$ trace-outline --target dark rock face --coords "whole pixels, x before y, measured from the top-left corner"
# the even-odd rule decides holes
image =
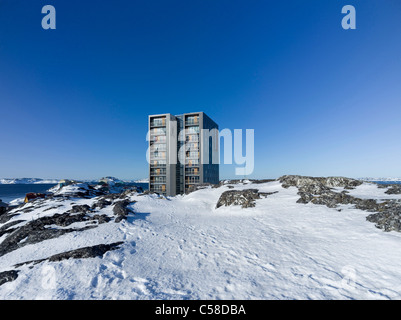
[[[401,232],[401,201],[394,200],[390,200],[376,205],[378,209],[373,211],[378,211],[377,213],[371,214],[365,218],[369,221],[375,223],[376,227],[384,230],[385,231],[396,231]]]
[[[246,189],[244,190],[230,190],[223,192],[219,199],[217,203],[216,208],[218,208],[222,206],[241,205],[242,209],[243,208],[255,207],[255,199],[261,199],[261,196],[266,196],[273,193],[260,193],[258,189]]]
[[[104,193],[82,183],[82,187],[73,189],[70,193],[64,192],[50,194],[46,199],[39,199],[13,207],[0,206],[0,236],[3,240],[0,244],[0,256],[4,255],[27,245],[41,242],[45,240],[56,238],[70,232],[78,232],[97,227],[100,224],[112,221],[119,222],[126,218],[131,211],[128,207],[132,203],[127,197],[137,190],[126,190],[120,193]],[[82,259],[102,256],[108,251],[117,249],[124,242],[118,242],[110,244],[99,244],[94,246],[76,249],[51,256],[49,258],[24,262],[14,266],[16,268],[25,264],[32,263],[36,264],[45,261],[56,262],[67,259]],[[72,205],[76,198],[93,199],[92,206],[75,204],[68,211],[42,216],[45,211],[54,210],[64,206],[64,201],[68,201]],[[19,270],[12,270],[0,272],[0,285],[15,280],[18,276]],[[108,207],[112,208],[115,218],[107,214],[101,214],[98,210]],[[35,210],[38,214],[35,219],[24,218],[25,214]],[[16,221],[15,217],[22,217]]]
[[[0,227],[0,237],[4,235],[5,234],[10,233],[15,230],[17,229],[15,228],[10,228],[13,226],[25,221],[21,220],[15,220]]]
[[[0,273],[0,286],[7,282],[14,281],[18,276],[18,271],[16,270],[11,270],[9,271],[5,271]]]
[[[121,200],[123,201],[119,201],[114,205],[113,212],[117,217],[116,216],[115,222],[117,223],[127,218],[128,214],[132,211],[126,207],[130,204],[131,204],[131,202],[127,200]]]
[[[91,209],[93,210],[98,209],[102,209],[112,204],[112,202],[106,199],[102,198],[96,202],[92,204]]]
[[[106,252],[118,249],[123,242],[117,242],[109,244],[102,244],[91,246],[86,247],[73,250],[54,255],[44,259],[32,260],[17,264],[13,267],[18,268],[23,265],[30,264],[37,264],[45,261],[54,262],[58,262],[64,260],[71,259],[69,258],[76,259],[81,259],[99,257],[103,256]]]
[[[81,259],[99,257],[103,256],[106,252],[118,249],[123,242],[117,242],[110,244],[101,244],[89,247],[86,247],[54,255],[48,258],[48,261],[55,262],[64,260],[72,258],[75,259]]]
[[[362,184],[363,182],[359,180],[343,177],[313,177],[292,175],[281,176],[278,180],[282,183],[283,188],[287,188],[291,186],[300,187],[300,186],[317,185],[321,185],[328,188],[337,187],[343,187],[347,189],[352,189]]]
[[[399,184],[394,184],[390,185],[386,185],[389,186],[388,190],[384,193],[389,194],[401,194],[401,185]]]
[[[102,244],[81,248],[65,252],[48,257],[50,258],[28,261],[16,265],[13,267],[18,268],[26,264],[37,264],[45,261],[54,262],[58,262],[63,260],[72,259],[85,259],[89,258],[102,257],[106,252],[118,249],[123,242],[117,242],[109,244]],[[0,273],[0,285],[6,282],[13,281],[18,277],[19,270],[13,270]]]
[[[7,222],[13,217],[17,215],[18,214],[10,214],[9,212],[5,211],[6,212],[2,212],[4,213],[0,215],[0,224],[3,224]]]
[[[7,212],[8,208],[7,206],[3,205],[1,205],[2,203],[0,202],[0,215],[1,215]]]
[[[0,233],[2,234],[11,233],[3,241],[0,245],[0,256],[26,245],[31,244],[58,237],[66,233],[77,231],[81,231],[96,227],[96,223],[99,224],[109,222],[110,218],[106,215],[97,215],[91,216],[86,213],[90,213],[90,207],[87,205],[74,205],[72,209],[64,213],[47,216],[30,221],[19,227],[15,228],[9,228],[23,221],[14,221],[5,225],[0,228]],[[86,226],[79,228],[65,228],[76,222],[87,222]],[[52,227],[54,225],[65,229],[56,228]]]

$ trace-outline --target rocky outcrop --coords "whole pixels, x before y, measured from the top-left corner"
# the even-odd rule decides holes
[[[363,210],[369,212],[373,212],[365,218],[371,222],[375,223],[375,226],[386,231],[396,231],[401,232],[401,200],[395,200],[377,201],[373,199],[363,199],[352,196],[345,190],[341,192],[336,192],[331,188],[338,187],[342,187],[345,189],[352,189],[364,183],[358,180],[340,177],[319,178],[296,176],[284,176],[279,179],[285,189],[292,186],[298,187],[300,198],[297,202],[306,204],[311,203],[318,205],[324,205],[330,208],[335,208],[339,205],[352,205],[357,209]],[[400,185],[378,185],[379,188],[388,188],[386,194],[399,194],[401,187]]]
[[[1,215],[7,212],[8,208],[8,205],[6,203],[2,202],[1,198],[0,201],[0,215]]]
[[[18,268],[27,264],[37,264],[45,261],[54,262],[58,262],[64,260],[71,259],[69,258],[76,259],[82,259],[99,257],[103,256],[106,252],[118,249],[123,242],[116,242],[109,244],[100,244],[92,246],[85,247],[57,254],[44,259],[32,260],[17,264],[13,267]]]
[[[0,286],[7,282],[14,281],[18,276],[18,271],[16,270],[12,270],[8,271],[0,272]]]
[[[257,189],[246,189],[244,190],[229,190],[222,193],[216,205],[216,208],[223,206],[239,205],[243,208],[255,207],[255,200],[260,199],[274,193],[265,193],[261,192]]]
[[[346,189],[352,189],[362,184],[364,182],[359,180],[343,177],[314,177],[294,175],[287,175],[281,177],[278,179],[281,183],[284,188],[287,188],[291,186],[300,187],[304,187],[314,185],[319,185],[330,188],[335,187],[343,187]]]
[[[107,193],[107,191],[97,190],[86,184],[71,184],[60,188],[56,188],[44,199],[38,199],[16,206],[0,206],[0,236],[2,240],[0,244],[0,257],[27,245],[40,243],[46,240],[53,239],[72,232],[81,232],[111,221],[119,222],[127,218],[128,214],[132,212],[128,206],[136,201],[129,201],[129,196],[136,194],[136,189],[127,189],[119,193]],[[116,249],[124,242],[117,242],[110,244],[99,244],[94,246],[81,248],[57,254],[44,259],[28,261],[14,266],[16,268],[29,263],[37,264],[44,261],[55,262],[67,259],[81,259],[102,256],[105,252]],[[0,285],[15,280],[18,276],[19,269],[0,272]],[[71,205],[70,210],[58,209]],[[92,199],[82,201],[80,199]]]
[[[376,227],[388,232],[389,231],[396,231],[401,232],[401,200],[389,200],[382,203],[377,204],[377,212],[372,214],[368,215],[366,219],[371,222],[375,224]]]
[[[53,215],[41,217],[31,221],[20,220],[11,222],[0,227],[0,235],[8,234],[6,238],[0,243],[0,256],[10,252],[26,245],[31,244],[58,237],[67,233],[85,230],[96,227],[100,224],[109,222],[111,218],[104,214],[95,214],[92,208],[86,205],[75,205],[69,210],[63,213],[57,213]],[[122,203],[118,202],[113,210],[117,217],[115,220],[118,222],[125,218],[128,213],[126,206],[131,202],[123,201]],[[16,210],[9,218],[18,215],[20,211]],[[75,223],[84,223],[77,227],[70,227]]]
[[[134,203],[127,200],[123,200],[115,203],[113,210],[114,215],[116,215],[117,216],[115,220],[116,224],[117,223],[127,218],[128,214],[132,211],[126,207],[132,203]]]
[[[387,194],[401,194],[401,185],[399,184],[394,184],[390,185],[386,185],[388,186],[388,190],[384,192]]]
[[[103,256],[106,252],[118,249],[123,242],[116,242],[111,244],[101,244],[93,246],[87,247],[82,248],[54,255],[48,258],[48,261],[55,262],[64,260],[72,258],[73,259],[83,259],[90,258],[99,257]]]
[[[48,258],[28,261],[14,265],[15,268],[19,268],[24,265],[31,264],[36,264],[47,261],[52,262],[59,262],[63,260],[72,259],[85,259],[89,258],[102,257],[106,252],[118,249],[123,242],[117,242],[109,244],[100,244],[77,249],[53,255]],[[0,286],[7,282],[14,281],[18,276],[19,270],[9,270],[11,271],[0,272]]]

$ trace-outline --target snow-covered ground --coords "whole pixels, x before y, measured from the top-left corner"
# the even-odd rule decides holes
[[[320,205],[295,203],[299,198],[297,187],[283,188],[278,181],[259,184],[235,184],[234,190],[255,188],[262,192],[278,192],[256,201],[256,207],[243,209],[239,206],[234,206],[215,208],[221,193],[230,189],[228,184],[218,188],[206,188],[187,195],[167,198],[150,195],[131,194],[130,201],[137,201],[129,206],[136,212],[118,224],[114,222],[99,224],[97,228],[65,234],[57,238],[22,247],[0,257],[0,271],[12,270],[17,263],[44,258],[69,250],[104,243],[124,242],[119,249],[105,253],[103,258],[73,259],[20,266],[18,279],[0,285],[0,299],[365,299],[401,299],[401,232],[384,232],[365,219],[368,213],[345,205],[334,209]],[[96,199],[72,199],[61,203],[61,207],[50,209],[55,204],[50,202],[43,207],[27,213],[23,218],[27,221],[70,209],[73,204],[92,204]],[[381,198],[388,195],[374,185],[365,183],[349,191],[355,196]],[[108,206],[98,213],[113,216],[112,210]],[[20,220],[22,216],[15,216],[14,220]],[[400,195],[392,195],[395,200]]]

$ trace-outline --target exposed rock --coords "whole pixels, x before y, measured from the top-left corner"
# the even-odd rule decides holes
[[[7,211],[6,212],[0,215],[0,224],[3,224],[7,222],[13,217],[17,215],[18,214],[12,213],[12,214]]]
[[[220,185],[216,184],[207,183],[203,183],[201,184],[195,184],[188,188],[186,192],[186,194],[189,194],[195,191],[211,187],[214,188],[218,187]]]
[[[387,191],[384,193],[389,194],[401,194],[401,184],[393,184],[389,185],[386,185],[389,187]]]
[[[332,187],[343,187],[346,189],[351,189],[363,183],[362,181],[348,178],[339,177],[319,178],[296,176],[285,176],[278,179],[282,182],[282,186],[286,188],[293,186],[298,187],[300,198],[297,202],[306,204],[311,203],[320,205],[324,205],[330,208],[335,208],[339,205],[354,205],[355,208],[369,212],[375,212],[366,217],[367,220],[374,223],[376,227],[388,231],[401,231],[401,202],[396,200],[388,200],[383,202],[379,202],[373,199],[363,199],[351,196],[346,191],[338,192],[333,191]],[[397,194],[401,188],[399,185],[391,185],[391,187],[385,192],[389,194]]]
[[[1,215],[7,212],[8,210],[8,205],[6,203],[2,202],[1,198],[0,201],[0,215]]]
[[[91,218],[95,221],[97,221],[98,224],[106,223],[110,221],[111,219],[110,217],[104,214],[102,215],[97,215],[99,214],[95,215]]]
[[[140,187],[133,187],[128,189],[127,189],[120,193],[119,195],[119,199],[120,199],[127,198],[125,197],[135,194],[133,193],[143,192],[143,189]]]
[[[121,200],[123,201],[119,201],[114,205],[113,212],[117,217],[116,216],[115,222],[119,222],[127,218],[128,214],[132,211],[126,207],[130,204],[131,204],[131,202],[127,200]]]
[[[45,261],[54,262],[58,262],[64,260],[71,259],[84,259],[89,258],[102,257],[106,252],[118,249],[123,242],[122,241],[109,244],[102,244],[81,248],[61,253],[51,256],[48,258],[28,261],[14,265],[16,266],[13,267],[18,268],[27,264],[37,264]],[[12,271],[0,272],[0,285],[6,282],[15,280],[18,276],[18,270]]]
[[[110,244],[101,244],[93,246],[87,247],[82,248],[54,255],[48,258],[49,261],[52,262],[60,261],[72,258],[75,259],[91,258],[103,256],[106,252],[118,249],[123,242],[117,242]]]
[[[87,183],[81,183],[78,182],[74,183],[62,186],[53,190],[53,194],[49,195],[49,197],[67,197],[92,198],[98,196],[104,195],[105,191],[96,189],[92,186]]]
[[[275,179],[249,179],[252,183],[257,184],[266,183],[276,181]]]
[[[103,198],[102,198],[96,202],[93,203],[91,207],[92,210],[98,209],[102,209],[112,204],[112,202]]]
[[[7,229],[12,225],[8,224],[4,230],[2,230],[3,234],[12,232],[8,237],[6,237],[0,245],[0,256],[26,245],[40,242],[49,239],[55,238],[67,233],[75,231],[81,231],[96,227],[96,225],[89,225],[79,228],[64,228],[66,227],[74,223],[81,222],[96,222],[99,224],[110,221],[110,218],[105,215],[98,215],[90,216],[86,214],[89,207],[85,205],[81,206],[73,206],[73,208],[65,213],[42,217],[28,222],[18,228],[12,229],[13,230]],[[54,228],[53,225],[55,225],[63,228]],[[81,212],[82,209],[85,212]]]
[[[369,221],[375,223],[376,227],[384,230],[385,231],[396,231],[401,232],[401,200],[389,200],[379,204],[377,204],[377,213],[371,214],[365,218]]]
[[[70,213],[84,213],[84,214],[90,211],[91,209],[88,205],[84,204],[86,205],[75,205],[71,207],[73,208],[68,211]]]
[[[7,282],[14,281],[18,276],[18,270],[12,270],[8,271],[0,272],[0,286]]]
[[[254,207],[256,199],[261,199],[261,196],[266,196],[274,193],[260,193],[258,189],[247,189],[243,190],[229,190],[222,193],[216,205],[216,209],[222,206],[239,205],[243,208]]]
[[[108,200],[112,201],[117,199],[121,196],[120,195],[119,193],[112,193],[104,195],[98,198],[101,200]]]
[[[1,227],[0,228],[0,237],[4,235],[5,234],[10,233],[15,230],[17,229],[15,228],[10,228],[13,226],[18,224],[22,222],[24,222],[24,220],[17,220],[10,222],[6,224]]]
[[[293,175],[287,175],[279,178],[278,180],[281,182],[283,187],[286,188],[293,186],[298,187],[303,186],[320,184],[324,186],[329,188],[336,187],[343,187],[347,189],[352,189],[362,184],[364,182],[359,180],[343,177],[313,177]]]

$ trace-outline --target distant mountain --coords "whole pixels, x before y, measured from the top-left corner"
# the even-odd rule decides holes
[[[388,182],[397,181],[401,181],[401,178],[390,177],[382,178],[384,177],[378,178],[366,177],[364,178],[360,178],[357,180],[370,181],[379,181]]]
[[[57,184],[59,181],[59,179],[49,179],[31,178],[0,178],[0,184]]]
[[[145,178],[141,179],[135,180],[132,182],[139,183],[148,183],[149,181],[149,179],[148,178]]]

